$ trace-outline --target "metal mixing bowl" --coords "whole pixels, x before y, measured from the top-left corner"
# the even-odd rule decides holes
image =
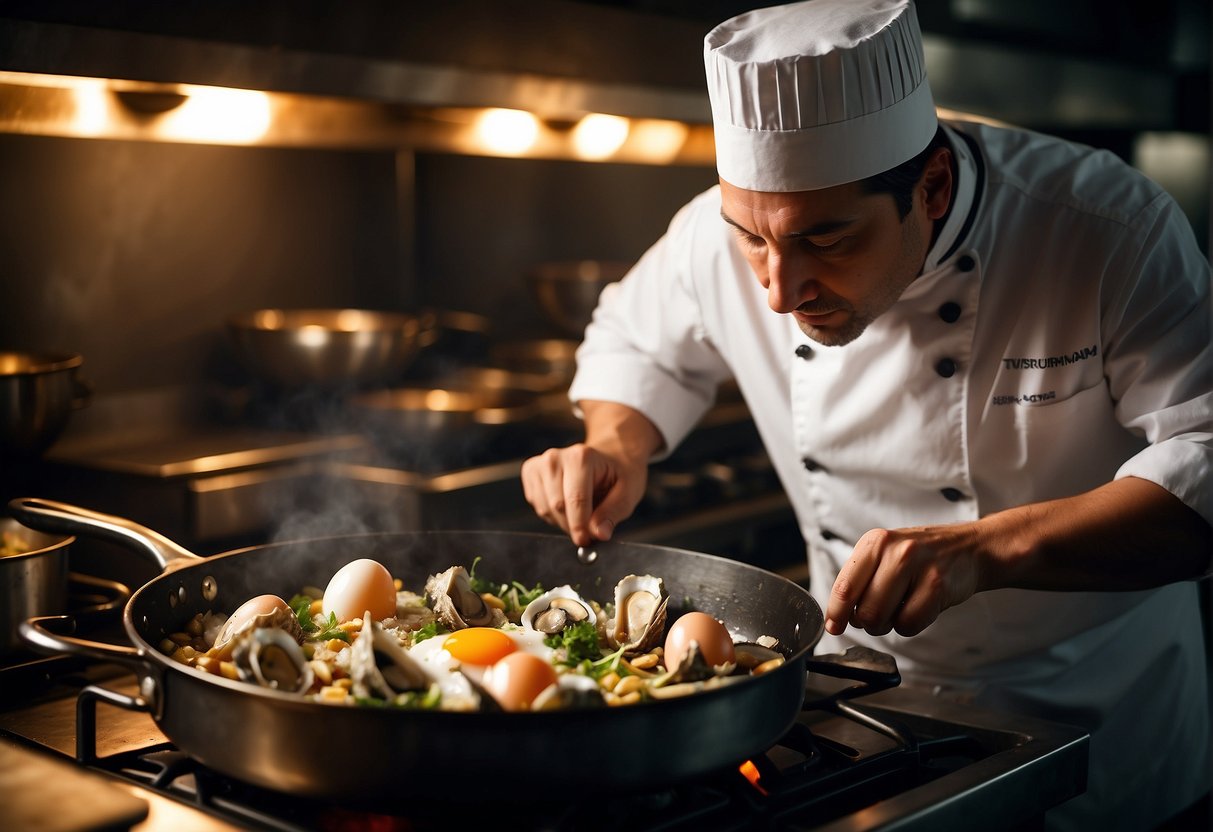
[[[403,313],[349,309],[262,309],[228,320],[228,332],[240,358],[253,375],[260,380],[281,388],[318,387],[355,387],[373,383],[389,383],[397,380],[414,359],[432,331],[432,321],[427,317]]]
[[[534,297],[547,320],[568,334],[580,338],[591,319],[592,313],[605,286],[622,278],[632,265],[628,263],[611,261],[582,260],[578,261],[543,263],[529,273],[528,282]]]
[[[576,352],[579,345],[577,341],[566,339],[525,339],[494,343],[489,349],[488,356],[491,365],[515,373],[543,377],[548,389],[566,388],[573,377],[576,369]]]
[[[84,360],[80,354],[19,352],[0,352],[0,457],[36,457],[49,448],[58,438],[67,424],[72,411],[86,405],[90,392],[89,387],[76,375]]]

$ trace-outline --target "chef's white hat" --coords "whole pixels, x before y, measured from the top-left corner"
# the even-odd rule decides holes
[[[784,192],[818,189],[863,179],[894,167],[925,149],[937,129],[937,118],[926,74],[920,32],[911,0],[811,0],[748,12],[716,26],[705,38],[705,65],[713,115],[718,173],[725,182],[751,191]]]

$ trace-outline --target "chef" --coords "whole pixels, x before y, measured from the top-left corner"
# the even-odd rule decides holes
[[[716,27],[705,39],[705,62],[714,122],[719,185],[691,200],[624,280],[605,290],[578,353],[578,371],[569,394],[585,423],[585,441],[529,459],[521,472],[526,497],[537,513],[582,545],[609,538],[644,495],[647,465],[674,449],[711,405],[718,384],[733,377],[745,398],[807,540],[812,592],[827,615],[826,650],[860,644],[895,655],[907,683],[928,686],[941,695],[1082,726],[1091,733],[1088,792],[1049,813],[1052,828],[1147,830],[1197,802],[1210,788],[1209,713],[1202,625],[1195,580],[1209,572],[1213,513],[1213,372],[1209,268],[1182,213],[1162,189],[1109,154],[1026,131],[936,118],[913,5],[907,0],[813,0],[745,13]]]

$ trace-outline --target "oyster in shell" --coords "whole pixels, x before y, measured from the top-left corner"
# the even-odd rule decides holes
[[[651,684],[655,689],[672,684],[704,681],[717,677],[727,677],[738,667],[734,661],[715,666],[711,665],[703,656],[697,641],[691,641],[685,654],[678,666],[654,679]]]
[[[425,592],[438,619],[449,629],[454,630],[474,626],[499,627],[507,621],[505,615],[501,610],[490,606],[472,589],[469,575],[463,566],[455,566],[443,572],[432,576],[426,581]]]
[[[567,627],[586,620],[596,625],[597,614],[593,607],[568,585],[562,585],[546,592],[527,605],[521,615],[521,623],[525,629],[537,631],[549,635],[561,632]]]
[[[577,674],[567,673],[558,677],[557,681],[540,692],[532,702],[532,710],[537,711],[605,706],[606,702],[602,690],[594,679]]]
[[[658,644],[664,632],[668,599],[662,579],[651,575],[628,575],[617,584],[614,597],[615,617],[609,623],[607,629],[608,639],[615,648],[623,647],[625,655],[645,652]]]
[[[271,628],[283,631],[300,645],[305,638],[298,617],[286,602],[274,595],[262,595],[250,599],[236,609],[219,630],[208,655],[221,660],[229,660],[238,637],[257,629]]]
[[[351,681],[351,691],[355,697],[391,699],[402,692],[428,689],[432,680],[419,663],[406,652],[396,638],[390,633],[367,611],[363,618],[363,629],[350,648],[349,669]]]
[[[242,679],[269,688],[292,693],[304,693],[312,686],[314,673],[298,643],[284,630],[274,627],[263,627],[254,629],[243,629],[235,639],[231,651],[232,659]]]
[[[762,667],[769,669],[783,663],[784,655],[772,647],[763,644],[761,639],[766,637],[761,637],[757,642],[742,642],[735,644],[736,666],[746,673],[754,672],[757,668]],[[773,643],[777,644],[777,640],[771,639]]]

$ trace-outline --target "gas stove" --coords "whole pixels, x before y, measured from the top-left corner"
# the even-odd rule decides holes
[[[119,829],[278,830],[282,832],[329,832],[333,830],[439,830],[476,824],[517,830],[829,830],[1018,830],[1039,828],[1048,809],[1084,791],[1088,738],[1080,729],[954,703],[923,690],[899,686],[847,700],[830,694],[832,680],[809,674],[805,698],[815,706],[801,713],[785,735],[762,754],[689,782],[656,785],[652,790],[620,793],[607,788],[591,797],[565,800],[521,779],[516,800],[478,803],[473,782],[458,806],[410,791],[402,782],[397,806],[336,805],[273,792],[214,772],[183,753],[162,735],[148,714],[112,708],[106,690],[133,697],[137,692],[134,677],[106,666],[61,659],[29,661],[43,664],[37,673],[20,664],[0,670],[0,754],[28,770],[52,766],[58,771],[27,787],[0,817],[31,804],[43,815],[54,812],[61,780],[80,780],[79,791],[98,803],[87,819],[54,827],[69,830]],[[502,776],[517,777],[505,761]]]

